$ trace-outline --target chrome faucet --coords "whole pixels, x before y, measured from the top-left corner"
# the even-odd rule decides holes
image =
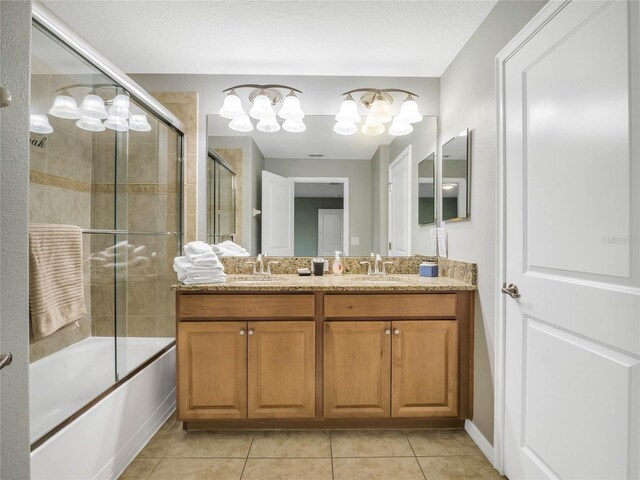
[[[268,255],[265,253],[264,255],[260,253],[256,258],[256,261],[249,261],[244,263],[248,265],[252,265],[252,275],[256,275],[271,276],[272,274],[271,269],[271,265],[275,265],[280,263],[277,261],[271,261],[267,262],[267,267],[266,272],[264,266],[264,258]],[[258,270],[257,265],[260,265]]]
[[[380,254],[375,254],[375,258],[373,252],[371,255],[374,259],[374,268],[372,272],[371,261],[365,261],[359,262],[363,265],[368,265],[367,271],[367,275],[386,275],[386,265],[390,265],[394,263],[390,261],[382,261],[382,258]]]

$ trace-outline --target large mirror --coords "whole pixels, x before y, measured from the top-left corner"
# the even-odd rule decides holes
[[[418,225],[423,226],[434,225],[436,222],[436,206],[435,193],[436,163],[435,159],[437,155],[433,152],[418,164]]]
[[[454,221],[468,219],[470,215],[470,173],[471,169],[470,152],[470,138],[468,130],[465,130],[447,142],[442,147],[442,180],[441,184],[442,216],[443,221]]]
[[[349,136],[338,135],[332,130],[336,120],[330,115],[307,115],[304,119],[306,131],[297,134],[283,131],[268,133],[256,130],[246,133],[230,130],[228,119],[212,114],[207,116],[208,148],[212,155],[227,164],[235,174],[235,230],[232,239],[251,254],[264,253],[274,256],[331,256],[336,249],[349,256],[367,256],[371,253],[391,254],[389,230],[390,218],[389,179],[390,165],[405,158],[408,150],[409,173],[406,190],[409,206],[401,215],[407,216],[405,237],[410,245],[405,254],[432,254],[429,231],[419,226],[418,163],[436,149],[437,135],[437,117],[424,117],[423,121],[413,125],[414,131],[407,135],[394,137],[386,133],[370,137],[359,132]],[[207,210],[215,212],[216,193],[210,193]],[[209,216],[207,223],[209,229],[216,216]],[[217,243],[221,237],[217,237],[210,242]]]

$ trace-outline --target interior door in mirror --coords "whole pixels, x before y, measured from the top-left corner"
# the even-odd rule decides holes
[[[435,151],[419,163],[418,168],[418,224],[421,226],[435,224],[436,218],[435,183]]]
[[[442,220],[447,221],[467,219],[470,215],[470,162],[469,131],[465,130],[442,146],[442,178],[441,189],[442,209]]]

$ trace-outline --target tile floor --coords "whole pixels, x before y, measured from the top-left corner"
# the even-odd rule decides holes
[[[423,480],[479,480],[503,478],[492,467],[464,430],[388,431],[270,431],[242,432],[183,432],[181,423],[170,418],[163,426],[122,475],[119,479],[190,480]]]

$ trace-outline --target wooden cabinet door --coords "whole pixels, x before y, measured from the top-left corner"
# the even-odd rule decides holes
[[[179,322],[178,327],[178,415],[180,420],[233,419],[246,418],[247,413],[246,397],[247,365],[246,361],[247,347],[245,322]]]
[[[315,321],[267,321],[265,322],[249,322],[248,327],[248,418],[307,418],[315,416]]]
[[[361,322],[339,321],[324,323],[324,413],[327,418],[360,417],[390,417],[390,356],[391,337],[389,333],[390,321],[365,321]]]
[[[432,417],[457,415],[458,399],[457,373],[458,368],[457,333],[457,321],[393,321],[392,342],[392,417]]]

